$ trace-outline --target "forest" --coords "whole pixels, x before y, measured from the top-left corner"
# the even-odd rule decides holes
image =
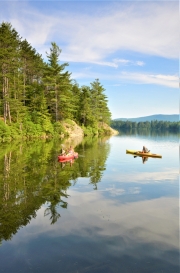
[[[124,130],[144,130],[162,131],[166,131],[178,133],[179,131],[180,126],[180,122],[159,121],[155,120],[154,120],[150,122],[148,121],[144,122],[140,122],[124,121],[119,120],[117,121],[111,121],[111,127],[119,131]]]
[[[93,134],[98,134],[99,125],[104,123],[109,124],[111,119],[111,113],[108,107],[108,100],[105,94],[105,90],[99,79],[95,79],[89,86],[81,86],[71,77],[71,73],[67,68],[69,64],[60,62],[60,58],[61,50],[55,42],[52,42],[48,53],[46,51],[47,61],[43,60],[42,56],[29,44],[27,40],[22,38],[9,22],[2,22],[0,26],[0,141],[4,141],[21,138],[36,137],[50,137],[59,136],[63,131],[62,121],[75,121],[85,132],[89,132]]]

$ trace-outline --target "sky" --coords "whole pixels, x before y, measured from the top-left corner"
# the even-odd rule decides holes
[[[60,63],[69,62],[68,71],[72,73],[71,78],[77,81],[79,86],[88,85],[96,79],[98,79],[105,89],[105,93],[108,99],[108,105],[112,115],[112,119],[119,118],[130,118],[139,117],[157,114],[179,114],[179,47],[180,43],[179,26],[179,1],[102,1],[97,1],[93,0],[89,1],[46,1],[48,0],[30,1],[0,1],[0,23],[5,22],[10,22],[22,38],[27,40],[36,51],[42,55],[44,60],[47,61],[46,54],[49,50],[51,46],[51,42],[55,42],[61,49],[60,59]]]

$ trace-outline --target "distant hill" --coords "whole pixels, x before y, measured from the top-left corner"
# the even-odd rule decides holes
[[[143,117],[133,118],[121,118],[113,119],[113,121],[118,121],[120,120],[125,121],[129,120],[127,121],[138,122],[142,122],[149,121],[149,122],[154,120],[161,121],[178,122],[179,120],[179,116],[178,114],[168,115],[158,114],[156,115],[152,115]]]

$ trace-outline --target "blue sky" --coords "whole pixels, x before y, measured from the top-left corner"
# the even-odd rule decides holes
[[[155,114],[179,114],[179,1],[58,1],[5,1],[0,1],[0,22],[4,21],[10,22],[24,40],[25,38],[46,60],[46,52],[48,52],[52,41],[57,43],[62,50],[60,57],[60,62],[69,62],[68,70],[72,73],[72,78],[76,80],[79,85],[88,85],[98,77],[105,90],[109,103],[109,107],[112,114],[112,118],[127,117],[127,118],[145,116]]]

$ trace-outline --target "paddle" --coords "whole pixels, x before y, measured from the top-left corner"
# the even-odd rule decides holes
[[[134,154],[137,154],[142,153],[140,154],[144,153],[140,151],[138,152],[134,152]],[[150,149],[149,151],[144,154],[151,152],[150,151]],[[137,157],[137,156],[136,155],[136,157]]]
[[[133,153],[136,154],[137,154],[137,152]],[[137,156],[134,156],[135,159]]]

